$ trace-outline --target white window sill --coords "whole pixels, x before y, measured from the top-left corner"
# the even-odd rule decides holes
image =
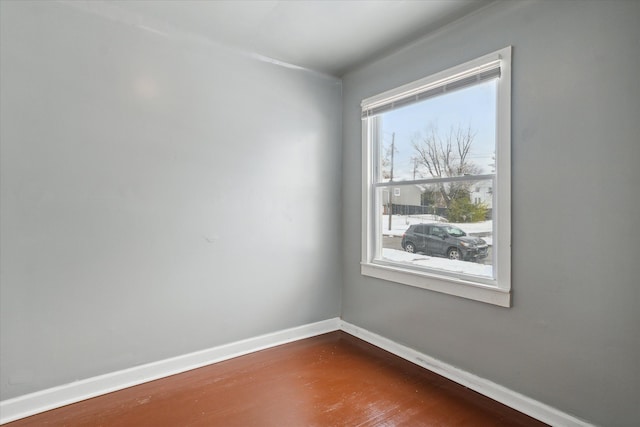
[[[447,294],[505,307],[511,307],[511,295],[509,291],[493,286],[455,278],[422,273],[396,266],[376,264],[372,263],[361,263],[361,274],[367,276]]]

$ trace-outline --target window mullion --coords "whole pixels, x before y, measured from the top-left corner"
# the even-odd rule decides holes
[[[454,177],[432,178],[418,180],[402,181],[397,181],[377,182],[372,185],[377,188],[390,187],[405,185],[432,184],[448,182],[480,181],[481,180],[493,179],[496,174],[485,174],[483,175],[466,175]]]

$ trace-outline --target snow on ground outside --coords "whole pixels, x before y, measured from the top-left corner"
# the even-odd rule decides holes
[[[486,277],[493,278],[493,269],[492,265],[485,265],[476,263],[429,256],[406,252],[394,249],[382,248],[382,258],[390,261],[403,263],[454,272]]]
[[[478,276],[493,278],[493,266],[477,263],[430,256],[420,254],[410,253],[400,250],[386,248],[382,248],[382,258],[390,261],[460,273]],[[383,214],[382,221],[382,233],[386,236],[394,236],[401,237],[409,226],[409,225],[414,224],[438,222],[443,222],[447,219],[434,215],[412,215],[408,216],[398,215],[393,215],[391,231],[388,227],[388,216]],[[479,233],[492,233],[492,221],[485,221],[476,223],[449,223],[460,228],[468,234],[476,235]],[[492,245],[492,236],[481,237],[487,244]]]
[[[402,237],[409,225],[414,224],[437,222],[446,222],[445,218],[435,215],[411,215],[407,216],[401,215],[393,215],[391,230],[389,230],[388,223],[388,215],[382,215],[382,234],[386,236],[395,236]],[[460,228],[468,234],[472,235],[483,234],[487,233],[492,234],[492,220],[475,223],[449,223]],[[481,237],[487,244],[492,245],[492,236]]]

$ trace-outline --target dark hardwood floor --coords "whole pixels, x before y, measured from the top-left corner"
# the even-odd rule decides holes
[[[11,427],[34,426],[335,426],[540,426],[544,424],[343,332],[334,332],[276,347],[77,403],[7,424]]]

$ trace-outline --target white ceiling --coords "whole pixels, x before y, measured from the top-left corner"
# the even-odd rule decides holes
[[[339,76],[359,65],[378,57],[407,42],[429,33],[487,4],[490,0],[356,1],[352,0],[334,1],[309,0],[305,1],[224,1],[220,0],[198,1],[145,1],[124,1],[115,3],[121,11],[155,22],[237,49],[328,74]]]

